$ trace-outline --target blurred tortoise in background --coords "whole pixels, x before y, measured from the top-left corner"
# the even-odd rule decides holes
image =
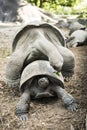
[[[68,22],[69,26],[68,26],[70,30],[69,35],[71,35],[74,31],[79,30],[85,30],[86,28],[86,26],[82,24],[77,21],[71,21],[69,20]]]
[[[75,31],[71,34],[69,39],[67,40],[67,44],[66,42],[68,48],[71,47],[75,47],[80,46],[87,45],[87,30],[77,30]]]
[[[63,75],[63,76],[68,77],[72,76],[74,72],[75,60],[73,53],[67,48],[66,49],[66,44],[63,36],[60,30],[56,27],[52,25],[45,23],[33,23],[23,27],[22,29],[18,31],[13,41],[12,46],[12,53],[8,61],[6,69],[6,78],[8,86],[13,86],[11,87],[18,86],[19,83],[20,85],[20,79],[23,69],[29,64],[34,61],[39,60],[46,60],[50,62],[50,66],[51,64],[55,70],[56,69],[59,73],[61,71]]]
[[[35,61],[26,66],[22,73],[20,83],[20,89],[22,93],[22,94],[19,101],[17,105],[16,112],[17,116],[21,119],[19,120],[27,120],[29,115],[28,116],[29,110],[29,106],[31,98],[37,99],[40,98],[46,97],[46,98],[54,96],[58,96],[62,100],[66,107],[72,111],[76,111],[77,107],[77,105],[74,98],[68,93],[67,92],[64,87],[64,82],[63,77],[60,71],[58,74],[56,74],[57,72],[50,64],[48,61],[42,60],[38,60],[36,61]]]
[[[86,26],[80,23],[75,19],[60,19],[57,23],[53,24],[60,29],[65,37],[66,38],[70,37],[68,36],[71,35],[74,31],[79,30],[85,30],[86,28]]]

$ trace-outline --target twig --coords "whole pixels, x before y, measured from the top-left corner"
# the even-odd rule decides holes
[[[70,128],[71,126],[70,130],[75,130],[72,124],[71,124]]]
[[[2,130],[4,130],[4,126],[3,128],[4,124],[2,117],[0,117],[0,121],[2,126]]]
[[[86,130],[87,130],[87,113],[86,115]]]

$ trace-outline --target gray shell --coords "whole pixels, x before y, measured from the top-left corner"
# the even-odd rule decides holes
[[[75,43],[79,43],[75,46],[85,45],[87,40],[87,31],[85,30],[76,30],[76,31],[72,33],[70,37],[67,41],[67,46],[70,47],[74,47]]]
[[[75,37],[76,41],[76,42],[83,43],[87,38],[87,31],[83,30],[78,30],[76,31],[71,34],[71,37]]]
[[[23,71],[21,77],[20,85],[20,89],[23,90],[24,88],[24,84],[30,79],[35,76],[42,75],[44,76],[45,75],[49,77],[50,78],[52,79],[50,80],[54,79],[58,85],[60,85],[63,89],[64,87],[64,82],[63,77],[61,73],[57,74],[55,73],[58,71],[55,71],[48,61],[40,60],[36,60],[38,61],[35,61],[26,66],[26,67]]]
[[[14,38],[12,45],[12,52],[14,52],[14,50],[15,50],[19,40],[22,42],[25,40],[25,35],[28,35],[28,32],[31,31],[33,31],[31,30],[36,28],[40,29],[38,28],[43,29],[44,33],[45,34],[48,30],[49,32],[49,37],[50,35],[50,34],[54,34],[55,36],[56,38],[57,36],[57,39],[60,43],[60,45],[65,46],[66,44],[65,45],[65,40],[63,35],[61,31],[55,26],[47,23],[41,23],[37,22],[39,23],[34,23],[26,25],[21,29],[17,32]]]

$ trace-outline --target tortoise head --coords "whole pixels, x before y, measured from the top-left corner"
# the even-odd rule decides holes
[[[46,77],[44,76],[38,79],[38,86],[42,88],[47,88],[49,85],[49,79]]]

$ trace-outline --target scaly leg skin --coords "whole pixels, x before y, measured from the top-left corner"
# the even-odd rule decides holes
[[[56,91],[58,98],[59,96],[60,100],[61,98],[67,108],[72,111],[76,111],[78,107],[77,108],[77,104],[74,98],[68,93],[67,92],[67,91],[59,86],[56,86],[55,93]]]
[[[24,61],[24,60],[26,57],[23,52],[19,51],[17,51],[13,53],[10,58],[7,64],[6,69],[6,78],[7,82],[6,80],[8,86],[10,87],[14,87],[19,86],[20,82],[20,76],[22,69]]]
[[[71,78],[74,73],[75,61],[75,57],[73,53],[67,48],[66,47],[58,46],[57,48],[60,53],[62,56],[64,61],[62,69],[62,73],[65,78],[67,78],[68,77],[69,78],[70,76]]]
[[[35,48],[36,48],[45,55],[47,56],[50,63],[54,68],[55,69],[59,72],[60,71],[61,71],[63,64],[63,59],[61,55],[55,46],[50,42],[43,37],[40,37],[43,39],[37,40],[34,44]]]
[[[30,94],[29,89],[25,89],[25,90],[21,97],[20,96],[20,100],[17,105],[16,110],[16,114],[21,121],[27,121],[29,118],[29,108],[30,98]]]

